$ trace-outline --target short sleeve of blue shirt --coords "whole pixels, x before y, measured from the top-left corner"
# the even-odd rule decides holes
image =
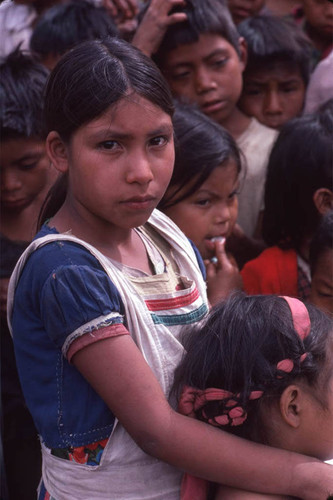
[[[14,334],[19,331],[18,325],[21,313],[26,325],[28,317],[34,324],[39,318],[44,331],[57,348],[61,349],[69,335],[82,326],[98,318],[113,315],[113,322],[122,322],[124,311],[123,305],[118,291],[95,257],[84,248],[74,242],[59,241],[51,242],[36,250],[29,258],[23,270],[16,290],[14,303],[13,328]]]

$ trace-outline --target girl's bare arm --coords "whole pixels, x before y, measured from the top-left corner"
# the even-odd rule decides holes
[[[326,500],[329,492],[333,492],[333,470],[331,466],[298,454],[256,444],[239,438],[194,419],[180,415],[170,407],[157,380],[131,337],[126,335],[102,340],[86,347],[76,353],[73,358],[73,363],[106,403],[139,446],[147,453],[192,474],[203,477],[208,480],[247,490],[265,493],[288,494],[308,500]]]

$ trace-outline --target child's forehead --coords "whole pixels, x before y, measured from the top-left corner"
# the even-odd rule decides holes
[[[289,81],[296,78],[299,79],[304,80],[300,66],[294,61],[288,60],[278,60],[269,62],[266,61],[262,63],[254,64],[247,68],[244,73],[244,80],[249,80],[249,79],[266,81],[271,79],[275,79],[279,81]]]
[[[166,67],[195,62],[195,61],[211,57],[216,53],[228,53],[228,55],[239,58],[236,50],[228,40],[220,34],[214,33],[203,33],[199,35],[198,40],[192,42],[181,44],[167,52],[164,57],[163,64]]]
[[[45,153],[45,141],[38,137],[34,137],[19,136],[15,137],[12,137],[1,141],[0,150],[0,155],[3,160],[7,159],[10,163],[14,163],[24,158],[28,157],[37,156]]]

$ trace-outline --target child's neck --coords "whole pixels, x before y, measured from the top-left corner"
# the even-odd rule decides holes
[[[31,242],[37,231],[37,226],[41,203],[42,202],[37,202],[30,205],[20,212],[8,211],[5,214],[1,213],[1,233],[12,241],[22,241]]]
[[[148,274],[152,274],[153,269],[144,244],[141,239],[133,228],[123,229],[113,228],[108,224],[98,226],[91,221],[84,221],[71,217],[64,206],[63,206],[49,223],[49,227],[55,227],[61,234],[70,231],[75,236],[93,246],[107,257],[130,267],[142,270]]]
[[[222,122],[219,124],[224,127],[233,137],[236,140],[244,133],[250,124],[251,118],[244,114],[239,108],[235,106],[234,111]]]

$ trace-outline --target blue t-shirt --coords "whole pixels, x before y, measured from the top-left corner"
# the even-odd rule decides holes
[[[78,447],[107,438],[111,433],[114,421],[114,417],[108,407],[74,366],[69,363],[62,350],[67,339],[75,330],[98,318],[112,317],[112,323],[126,324],[123,305],[118,291],[95,257],[87,250],[78,244],[67,241],[56,241],[39,248],[31,254],[23,270],[15,293],[20,295],[20,301],[16,301],[12,318],[15,349],[19,373],[27,404],[32,414],[38,431],[48,448]],[[44,225],[37,238],[50,234],[58,234],[56,230]],[[204,269],[202,261],[196,249],[200,269]]]

